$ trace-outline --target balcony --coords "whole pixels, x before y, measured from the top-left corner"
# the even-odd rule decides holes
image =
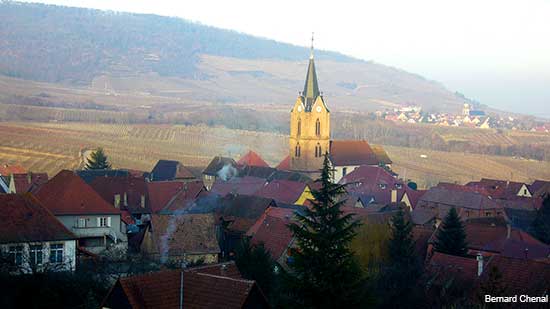
[[[102,237],[105,235],[109,236],[113,234],[114,230],[113,232],[110,227],[74,227],[73,226],[72,231],[78,238],[91,237]]]

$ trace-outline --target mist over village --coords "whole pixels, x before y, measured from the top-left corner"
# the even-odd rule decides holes
[[[541,0],[514,3],[496,1],[451,3],[432,0],[415,1],[318,3],[314,1],[259,3],[253,1],[176,3],[169,1],[0,1],[0,220],[0,308],[548,308],[550,286],[550,113],[549,63],[550,4]]]

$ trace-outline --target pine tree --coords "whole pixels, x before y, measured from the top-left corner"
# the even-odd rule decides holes
[[[543,204],[538,210],[535,219],[532,224],[531,229],[534,236],[538,239],[546,244],[550,244],[550,195],[546,195],[544,199]]]
[[[436,235],[435,250],[446,254],[453,255],[462,256],[466,255],[467,251],[466,235],[463,224],[461,221],[455,208],[452,208],[448,213],[438,230]]]
[[[90,157],[87,161],[85,168],[87,170],[88,170],[111,169],[111,165],[108,161],[108,159],[103,150],[103,148],[98,148],[97,150],[91,153]]]
[[[265,248],[263,244],[255,245],[251,245],[249,238],[244,238],[241,242],[236,251],[236,256],[235,263],[243,277],[247,279],[255,280],[266,295],[269,296],[275,282],[275,275],[274,271],[275,263],[269,253]]]
[[[421,273],[420,259],[416,254],[412,231],[412,223],[405,218],[405,213],[401,207],[396,214],[392,217],[392,234],[388,245],[389,253],[389,262],[385,270],[381,275],[378,282],[381,298],[381,303],[382,307],[401,307],[405,304],[410,307],[414,307],[413,305],[418,300],[414,298],[420,294],[416,293],[415,284]]]
[[[363,274],[350,249],[350,243],[360,222],[354,220],[351,214],[344,215],[341,209],[343,201],[337,202],[338,197],[345,193],[345,188],[341,185],[331,183],[333,171],[332,172],[327,154],[326,153],[320,178],[316,182],[320,184],[320,190],[312,190],[313,198],[311,208],[304,208],[304,215],[297,214],[298,223],[294,223],[289,225],[297,244],[289,264],[290,268],[286,282],[286,288],[295,306],[310,308],[346,308],[358,306],[363,299]]]

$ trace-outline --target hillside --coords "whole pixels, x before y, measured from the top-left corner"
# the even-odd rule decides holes
[[[306,48],[194,23],[177,18],[45,5],[10,2],[0,2],[0,73],[20,83],[30,80],[64,85],[79,91],[96,91],[99,95],[86,98],[88,103],[103,105],[102,95],[135,96],[155,108],[155,102],[178,98],[178,104],[193,102],[264,104],[269,103],[290,104],[302,86],[308,53]],[[321,87],[334,109],[372,110],[407,103],[419,104],[429,110],[457,111],[464,100],[435,82],[429,81],[417,75],[376,63],[358,60],[335,52],[315,51]],[[13,101],[14,94],[8,89],[2,94]]]

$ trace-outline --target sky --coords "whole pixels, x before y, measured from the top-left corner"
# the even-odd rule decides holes
[[[32,0],[45,3],[139,13],[147,13],[179,17],[209,25],[233,30],[298,45],[309,46],[311,33],[315,31],[315,48],[333,50],[362,59],[369,60],[403,69],[443,83],[450,91],[458,91],[479,102],[500,109],[550,118],[550,0],[463,0],[459,1],[437,0],[375,0],[301,1],[275,0],[270,1],[252,0],[215,1],[211,0],[190,1],[186,0]]]

